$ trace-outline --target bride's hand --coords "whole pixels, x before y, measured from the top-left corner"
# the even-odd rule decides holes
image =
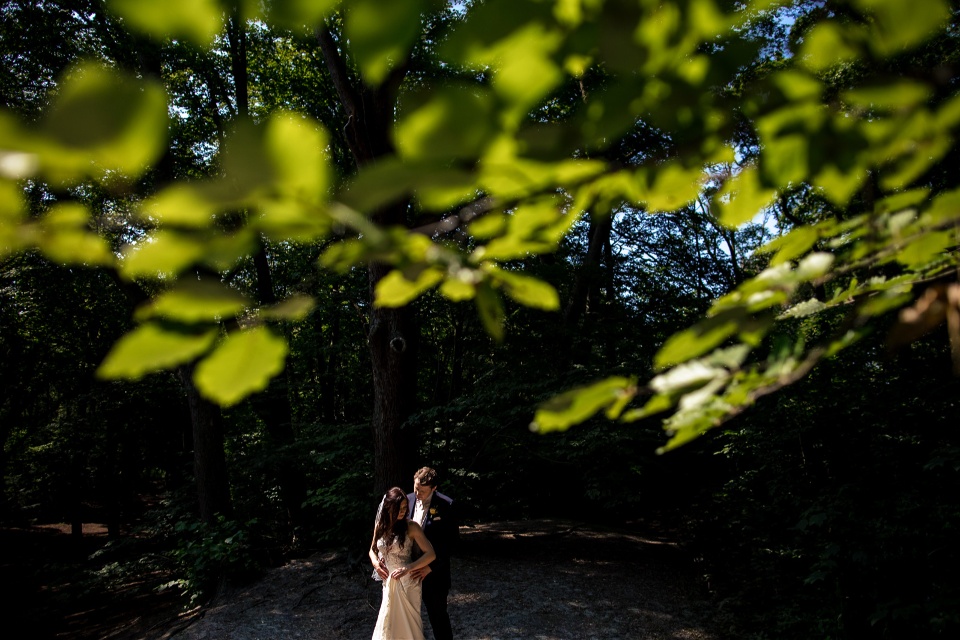
[[[390,576],[395,579],[400,578],[405,575],[409,570],[405,567],[400,567],[391,572]]]

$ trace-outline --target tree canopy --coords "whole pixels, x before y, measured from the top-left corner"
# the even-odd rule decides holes
[[[111,25],[170,48],[218,47],[225,19],[235,15],[257,33],[284,28],[296,40],[316,31],[376,96],[396,98],[396,119],[356,174],[341,181],[322,106],[291,89],[258,84],[247,116],[228,98],[213,113],[232,122],[221,140],[207,138],[192,150],[211,175],[154,178],[173,129],[197,124],[167,97],[159,78],[126,67],[121,57],[95,50],[63,70],[57,59],[49,60],[51,89],[38,118],[3,115],[3,253],[36,248],[55,261],[105,266],[127,280],[155,282],[155,297],[136,311],[137,326],[118,342],[98,370],[104,378],[132,378],[197,359],[194,379],[202,395],[226,407],[263,388],[284,366],[287,342],[269,323],[302,319],[312,302],[297,294],[265,305],[218,279],[253,253],[260,237],[277,244],[331,242],[319,260],[341,273],[363,262],[379,262],[394,267],[376,286],[376,306],[402,307],[433,287],[452,302],[473,301],[489,335],[504,338],[504,296],[524,305],[555,311],[560,303],[554,287],[516,268],[528,256],[553,252],[578,221],[613,215],[624,208],[650,214],[688,209],[710,220],[717,234],[753,223],[765,212],[782,210],[768,228],[777,236],[760,250],[769,266],[751,278],[740,273],[697,324],[668,338],[653,361],[661,373],[647,383],[624,376],[571,392],[542,407],[532,425],[542,431],[566,427],[599,410],[627,422],[679,406],[666,422],[672,448],[737,413],[757,398],[801,378],[815,363],[857,341],[884,313],[904,309],[890,341],[901,344],[947,317],[956,326],[954,183],[940,168],[951,155],[960,108],[951,74],[951,8],[939,0],[923,0],[918,7],[880,0],[843,3],[589,2],[375,2],[151,3],[108,2]],[[813,345],[778,331],[775,348],[760,348],[775,326],[835,311],[847,317],[838,332]],[[85,192],[102,190],[109,207],[128,220],[127,237],[105,238]],[[26,206],[24,185],[72,195],[33,215]],[[402,228],[377,223],[376,211],[404,202],[417,216]],[[297,69],[305,53],[275,48],[271,64]],[[101,18],[92,5],[74,12],[77,29]],[[362,117],[344,90],[347,129]],[[441,25],[427,32],[435,11],[446,12]],[[796,213],[797,197],[820,203]],[[767,36],[790,27],[786,42]],[[184,277],[200,268],[211,277]]]

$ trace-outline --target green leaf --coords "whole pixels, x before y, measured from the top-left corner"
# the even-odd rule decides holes
[[[401,307],[407,304],[438,283],[443,279],[443,272],[440,268],[431,267],[420,270],[415,276],[413,280],[408,279],[402,270],[396,269],[390,272],[376,284],[374,305],[382,307]]]
[[[671,336],[656,354],[654,364],[657,369],[662,369],[697,357],[714,348],[739,331],[745,319],[741,310],[737,309],[731,309],[715,316],[704,319],[691,328],[686,329]]]
[[[315,301],[311,296],[303,295],[294,295],[274,305],[263,307],[260,312],[262,318],[272,320],[284,320],[296,322],[304,319],[312,311],[315,306]]]
[[[319,25],[324,19],[337,8],[341,0],[272,0],[268,6],[268,18],[270,23],[302,33],[310,32],[312,27]]]
[[[844,92],[841,96],[844,101],[864,109],[892,111],[899,111],[914,107],[926,101],[932,95],[932,88],[925,84],[913,81],[901,80],[872,86],[860,87]]]
[[[218,0],[108,0],[110,8],[122,17],[127,25],[159,40],[182,38],[202,47],[210,47],[223,25],[223,10]]]
[[[814,297],[803,302],[794,305],[786,311],[781,314],[777,319],[786,318],[796,318],[805,317],[816,314],[828,306]]]
[[[478,157],[493,135],[493,101],[487,91],[476,86],[445,86],[428,94],[423,94],[411,100],[420,103],[415,107],[408,107],[406,112],[401,114],[394,131],[395,142],[400,156],[414,160],[457,159]]]
[[[38,247],[47,257],[56,262],[66,264],[111,265],[115,258],[107,241],[90,230],[90,216],[87,208],[78,203],[57,203],[41,219],[40,224],[42,231],[37,240]]]
[[[176,232],[160,230],[141,240],[135,245],[128,246],[124,251],[124,256],[120,263],[120,272],[126,279],[130,280],[140,277],[158,277],[175,275],[200,259],[207,252],[204,244],[193,238]]]
[[[683,363],[652,379],[649,384],[652,389],[659,394],[672,395],[698,388],[720,377],[725,377],[727,372],[724,368],[711,365],[702,359],[690,362]]]
[[[750,221],[765,208],[772,204],[776,196],[776,191],[762,184],[757,167],[747,167],[735,179],[729,180],[715,197],[715,201],[719,209],[719,220],[726,226],[733,228]]]
[[[612,377],[562,394],[550,400],[539,407],[530,426],[531,431],[542,433],[565,430],[616,404],[622,404],[624,394],[631,397],[636,393],[635,386],[637,381],[624,377]]]
[[[211,329],[197,333],[190,333],[165,329],[158,324],[150,323],[141,326],[128,333],[115,343],[97,370],[97,377],[109,379],[123,378],[136,380],[146,374],[170,368],[190,361],[208,350],[216,340],[217,330]]]
[[[245,226],[233,233],[227,233],[215,234],[208,238],[202,240],[204,249],[202,263],[209,266],[217,271],[226,271],[232,268],[239,262],[254,252],[256,245],[256,238],[251,227]]]
[[[664,212],[675,211],[687,205],[695,200],[701,191],[704,175],[701,167],[685,168],[675,161],[658,167],[655,171],[649,173],[643,169],[638,172],[638,181],[642,183],[649,177],[650,185],[640,188],[645,193],[642,197],[646,204],[649,212]]]
[[[814,184],[822,188],[825,195],[835,204],[839,206],[845,206],[860,187],[866,174],[862,167],[856,167],[846,170],[834,165],[826,165],[814,179]]]
[[[206,321],[215,321],[235,316],[246,308],[249,301],[242,294],[218,281],[210,279],[184,280],[179,282],[171,289],[162,293],[155,299],[137,311],[134,318],[140,321],[154,317],[162,317],[187,323]]]
[[[794,273],[796,282],[806,282],[814,280],[823,276],[829,271],[836,259],[834,255],[827,252],[816,252],[808,255],[801,260]]]
[[[472,299],[476,293],[475,283],[472,281],[466,281],[459,278],[446,278],[438,290],[446,298],[454,302],[458,302]]]
[[[531,253],[552,251],[574,217],[562,214],[555,200],[548,198],[523,204],[507,217],[507,227],[505,235],[493,239],[486,245],[476,248],[473,256],[475,260],[496,260],[503,261],[523,257]]]
[[[670,409],[675,405],[675,400],[670,394],[657,394],[652,397],[643,407],[629,411],[623,415],[622,421],[627,422],[634,422]]]
[[[264,149],[275,171],[275,187],[282,198],[315,205],[326,202],[331,179],[326,150],[329,144],[326,132],[314,122],[298,115],[281,112],[270,116],[264,135]],[[307,209],[303,214],[309,216],[313,210]]]
[[[398,158],[392,157],[363,167],[341,196],[343,202],[359,211],[372,212],[386,205],[406,197],[416,191],[423,199],[424,203],[432,209],[441,210],[453,203],[458,202],[476,191],[473,177],[465,171],[429,161],[403,162]]]
[[[8,254],[21,249],[26,242],[21,224],[24,220],[25,214],[22,191],[12,182],[5,180],[0,180],[0,258]]]
[[[947,26],[951,12],[948,4],[940,0],[913,0],[906,2],[899,0],[855,0],[855,4],[874,17],[875,21],[869,43],[876,52],[883,56],[892,55],[919,44]]]
[[[798,226],[785,235],[781,236],[761,247],[758,251],[764,253],[776,252],[770,263],[771,267],[788,262],[805,253],[819,240],[819,234],[816,228],[811,226]]]
[[[212,224],[216,210],[215,205],[209,202],[198,189],[186,184],[176,184],[159,192],[141,205],[140,214],[164,225],[179,226],[194,228],[205,228]]]
[[[504,320],[505,316],[502,301],[497,291],[493,288],[488,280],[482,280],[476,288],[475,302],[482,323],[486,331],[495,341],[499,342],[503,340],[504,332]]]
[[[392,0],[385,2],[378,0],[349,0],[347,4],[344,30],[364,80],[369,84],[376,86],[383,82],[393,67],[403,62],[420,32],[420,13],[425,8],[423,0]]]
[[[837,23],[830,21],[825,21],[817,24],[806,36],[800,49],[799,60],[809,69],[814,72],[821,72],[838,65],[854,61],[862,55],[859,43],[850,35],[853,29],[845,29]]]
[[[862,317],[875,317],[883,315],[892,310],[897,309],[912,301],[912,296],[909,291],[901,287],[897,287],[890,290],[880,291],[878,295],[871,296],[857,309]]]
[[[512,111],[513,123],[517,124],[528,109],[539,102],[560,83],[564,76],[559,66],[552,58],[553,52],[559,47],[561,40],[560,34],[545,27],[539,23],[530,23],[518,30],[506,41],[502,42],[497,66],[494,71],[493,84],[494,90],[505,100],[515,106]]]
[[[198,389],[206,397],[222,406],[231,406],[251,394],[264,389],[272,378],[283,370],[288,348],[287,341],[263,326],[230,334],[212,353],[198,364],[193,377]]]
[[[896,260],[908,268],[918,268],[939,259],[947,249],[956,245],[956,232],[952,230],[925,233],[897,251]]]
[[[535,278],[508,271],[498,269],[493,272],[492,276],[503,283],[506,293],[514,300],[526,306],[551,311],[557,310],[559,306],[559,296],[553,286]]]
[[[104,171],[114,171],[132,177],[138,176],[159,157],[164,148],[167,126],[167,110],[164,90],[159,84],[138,79],[90,62],[68,70],[58,89],[56,97],[42,124],[40,131],[42,135],[38,148],[43,171],[55,181],[73,183],[88,175],[101,178]]]

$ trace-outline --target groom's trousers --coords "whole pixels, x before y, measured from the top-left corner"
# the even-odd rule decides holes
[[[453,640],[452,629],[447,609],[447,599],[450,588],[450,581],[448,576],[446,580],[439,579],[443,576],[427,575],[422,584],[422,599],[426,607],[435,640]]]

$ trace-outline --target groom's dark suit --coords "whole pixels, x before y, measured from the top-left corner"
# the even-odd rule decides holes
[[[431,572],[423,580],[422,598],[427,610],[435,640],[452,640],[452,630],[447,611],[447,597],[451,586],[450,553],[459,536],[458,526],[452,504],[452,499],[434,491],[423,525],[424,533],[436,552],[436,558],[430,565]],[[416,493],[408,493],[408,514],[413,517],[416,504]]]

